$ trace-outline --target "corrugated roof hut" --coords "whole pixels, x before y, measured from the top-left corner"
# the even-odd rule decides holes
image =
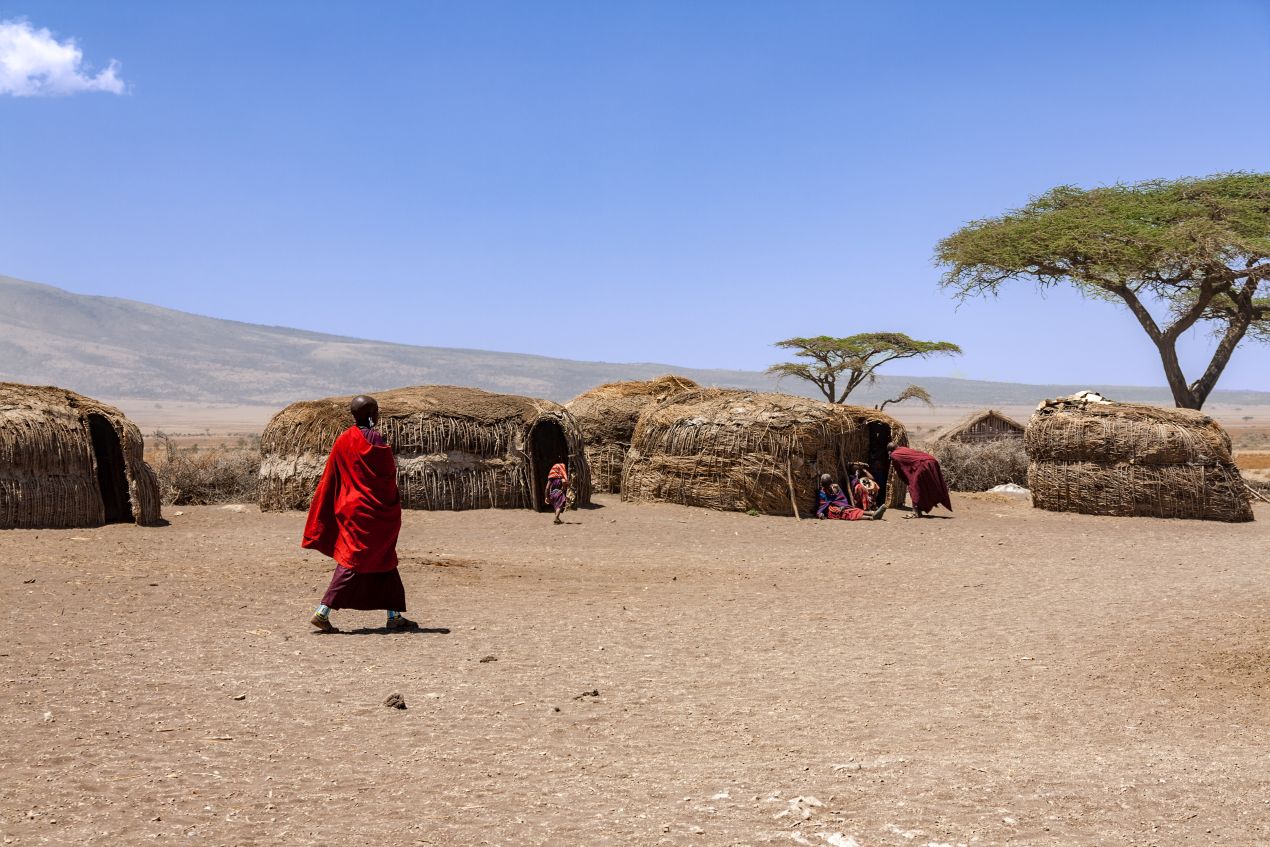
[[[145,463],[142,433],[119,409],[65,389],[0,382],[0,529],[93,527],[108,523],[157,524],[161,519],[158,486],[154,471]]]
[[[581,426],[585,441],[585,449],[595,491],[606,493],[620,493],[622,468],[631,443],[639,416],[646,406],[682,392],[699,388],[698,384],[684,377],[665,375],[651,380],[611,382],[581,394],[566,405]]]
[[[903,424],[877,410],[827,403],[784,394],[721,389],[699,389],[681,394],[649,407],[641,414],[623,471],[622,499],[633,501],[659,501],[724,510],[753,510],[773,515],[807,514],[814,504],[819,475],[826,472],[845,482],[851,461],[868,462],[895,506],[904,496],[904,486],[895,484],[886,450],[888,441],[908,442]]]
[[[979,443],[1023,437],[1025,426],[994,409],[986,409],[977,412],[937,432],[931,440],[936,443],[943,442]]]
[[[1072,397],[1041,403],[1026,428],[1025,444],[1029,459],[1028,481],[1036,508],[1101,515],[1189,518],[1228,521],[1251,521],[1253,514],[1247,488],[1232,459],[1229,435],[1210,417],[1199,411],[1109,401],[1086,391]]]
[[[544,508],[543,494],[550,465],[564,461],[569,468],[574,506],[590,503],[591,485],[580,428],[564,406],[548,401],[454,386],[418,386],[373,393],[380,409],[378,428],[397,458],[402,507],[427,510],[458,510],[488,508]],[[351,396],[293,403],[273,417],[261,437],[260,505],[263,510],[307,509],[334,440],[354,422],[348,410]]]

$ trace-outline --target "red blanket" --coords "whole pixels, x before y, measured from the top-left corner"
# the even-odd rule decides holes
[[[338,564],[360,573],[390,572],[399,565],[395,548],[401,525],[401,508],[397,482],[395,461],[390,446],[373,446],[355,425],[337,437],[311,504],[301,547],[316,550],[335,559]]]
[[[890,455],[891,462],[907,485],[913,508],[922,512],[930,512],[935,505],[941,504],[951,511],[950,495],[937,459],[930,454],[907,447],[897,447]]]

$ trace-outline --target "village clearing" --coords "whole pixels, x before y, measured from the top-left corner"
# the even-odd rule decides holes
[[[170,526],[0,533],[0,587],[7,602],[0,624],[0,828],[4,844],[838,845],[1264,844],[1270,841],[1270,507],[1257,505],[1257,523],[1235,524],[1045,513],[1004,495],[959,495],[953,517],[911,522],[893,510],[882,523],[819,523],[597,498],[598,508],[568,513],[565,527],[531,511],[406,512],[399,551],[417,633],[381,634],[379,613],[335,612],[342,634],[313,634],[306,621],[329,578],[330,561],[297,548],[304,515],[236,507],[168,507]],[[408,708],[383,705],[398,693]]]

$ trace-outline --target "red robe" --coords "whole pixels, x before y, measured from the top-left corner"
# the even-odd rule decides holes
[[[394,456],[390,447],[371,445],[356,425],[352,426],[338,437],[333,446],[322,477],[313,496],[301,546],[330,556],[340,565],[359,573],[379,573],[395,570],[398,565],[396,545],[401,525],[401,509]]]
[[[930,512],[935,505],[942,505],[951,511],[950,495],[937,459],[930,454],[907,447],[897,447],[890,455],[891,462],[907,485],[913,508],[922,512]]]

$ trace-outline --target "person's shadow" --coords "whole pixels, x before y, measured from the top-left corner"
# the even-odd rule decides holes
[[[318,635],[352,635],[356,636],[377,635],[383,636],[418,635],[449,635],[452,629],[444,627],[422,627],[415,629],[391,630],[381,627],[361,627],[354,629],[341,629],[337,628],[331,632],[313,631]]]

